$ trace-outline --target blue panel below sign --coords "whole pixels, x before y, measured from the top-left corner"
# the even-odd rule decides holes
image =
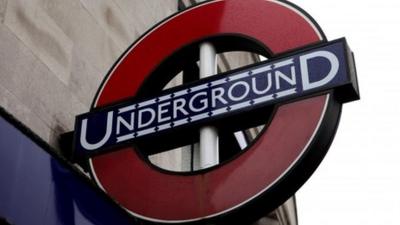
[[[102,194],[75,172],[70,170],[64,163],[53,157],[46,152],[42,148],[0,116],[0,224],[2,218],[6,219],[10,224],[25,225],[77,225],[90,224],[103,225],[116,224],[120,225],[127,224],[138,224],[131,217]]]

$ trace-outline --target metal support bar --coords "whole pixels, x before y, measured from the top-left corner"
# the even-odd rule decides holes
[[[200,129],[200,146],[199,151],[200,169],[204,169],[219,164],[218,134],[216,127],[209,126],[205,126]],[[200,79],[211,76],[216,74],[217,72],[216,51],[214,47],[211,43],[205,42],[200,45]]]

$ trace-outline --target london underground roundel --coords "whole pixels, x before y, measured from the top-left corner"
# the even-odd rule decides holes
[[[358,91],[352,54],[343,38],[329,43],[319,27],[311,17],[298,7],[285,1],[267,0],[216,0],[203,3],[169,17],[151,29],[130,47],[120,58],[110,71],[99,89],[90,112],[86,115],[77,117],[75,140],[78,144],[74,148],[93,153],[104,147],[107,151],[89,156],[90,171],[97,185],[130,214],[146,223],[162,223],[236,224],[255,220],[281,204],[296,192],[318,166],[330,146],[338,125],[342,103],[358,99]],[[152,146],[163,145],[163,139],[157,140],[159,134],[178,132],[196,130],[198,125],[210,123],[223,127],[226,122],[253,117],[264,123],[265,128],[247,148],[232,159],[210,168],[190,173],[173,173],[154,168],[142,155],[147,142]],[[213,43],[218,51],[246,50],[268,56],[266,63],[244,68],[168,91],[160,90],[168,81],[188,64],[198,61],[198,45],[205,41]],[[101,135],[97,137],[94,130],[100,130]]]

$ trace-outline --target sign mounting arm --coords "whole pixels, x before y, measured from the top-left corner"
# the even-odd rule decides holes
[[[218,136],[218,133],[216,128],[212,126],[205,126],[200,129],[200,144],[198,157],[200,162],[200,169],[204,169],[218,164],[219,162]],[[208,77],[216,74],[217,72],[216,51],[213,45],[209,42],[205,42],[200,45],[200,79]]]

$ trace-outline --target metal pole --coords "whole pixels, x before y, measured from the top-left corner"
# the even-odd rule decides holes
[[[205,126],[200,129],[200,146],[199,151],[200,165],[200,169],[204,169],[219,164],[218,136],[217,129],[211,126]],[[200,79],[211,76],[216,74],[217,72],[216,51],[214,47],[211,43],[205,42],[200,45]]]

